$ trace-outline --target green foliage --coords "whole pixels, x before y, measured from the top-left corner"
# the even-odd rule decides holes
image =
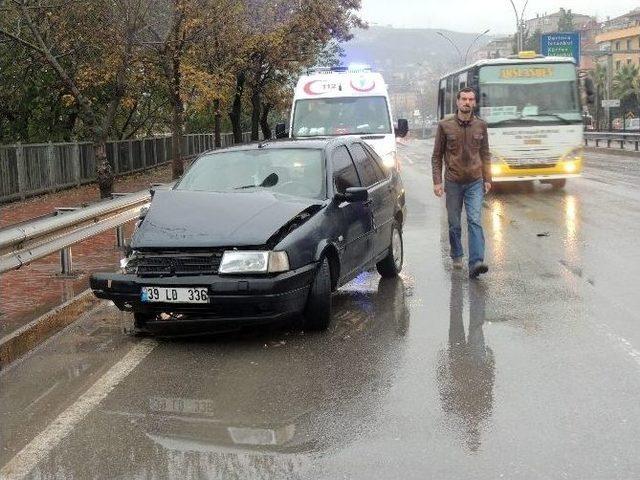
[[[574,31],[574,21],[573,14],[571,9],[565,10],[564,8],[560,8],[560,16],[558,24],[558,32],[570,32]]]
[[[239,120],[244,130],[251,125],[251,109],[259,105],[265,119],[281,118],[289,106],[294,80],[306,67],[336,63],[341,53],[340,43],[350,39],[352,29],[365,26],[357,15],[361,0],[170,0],[93,0],[89,2],[65,2],[62,10],[57,3],[16,0],[4,4],[0,22],[0,143],[102,139],[106,137],[122,139],[176,130],[175,109],[180,109],[184,131],[212,130],[214,123],[213,101],[219,103],[223,130],[230,131],[228,113],[233,103],[237,75],[244,73],[247,79]],[[180,25],[173,25],[178,14]]]
[[[628,64],[622,66],[616,73],[613,78],[612,90],[613,96],[620,99],[623,110],[630,111],[637,110],[640,97],[640,68],[632,64]]]

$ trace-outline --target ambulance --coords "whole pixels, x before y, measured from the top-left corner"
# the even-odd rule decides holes
[[[374,72],[368,66],[349,66],[314,70],[300,77],[295,88],[288,135],[292,138],[326,137],[348,135],[356,135],[369,144],[382,159],[385,165],[390,168],[398,168],[396,142],[396,137],[404,137],[408,132],[408,122],[404,119],[398,119],[398,125],[394,127],[390,102],[387,87],[381,74]],[[285,124],[279,124],[276,128],[276,138],[287,137]]]

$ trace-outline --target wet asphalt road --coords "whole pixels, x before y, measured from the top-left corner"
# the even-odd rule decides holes
[[[129,318],[106,306],[88,314],[23,361],[0,375],[0,473],[6,478],[70,479],[99,478],[148,479],[180,478],[447,479],[640,479],[640,264],[640,159],[589,153],[586,174],[558,192],[544,186],[510,190],[487,197],[483,216],[491,272],[476,283],[450,267],[444,205],[431,194],[428,144],[416,141],[402,148],[409,214],[405,230],[405,270],[398,281],[382,281],[377,274],[365,274],[335,294],[335,320],[326,334],[307,334],[290,327],[196,341],[138,340],[121,333]]]

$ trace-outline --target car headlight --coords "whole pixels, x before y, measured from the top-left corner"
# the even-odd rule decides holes
[[[132,274],[136,273],[137,264],[138,256],[138,251],[133,251],[130,255],[120,260],[120,265],[121,273],[128,274]]]
[[[284,272],[289,270],[289,261],[286,252],[281,251],[277,252],[269,251],[225,251],[223,255],[219,269],[219,274],[239,274],[244,273],[248,274],[273,273],[277,273]]]
[[[491,172],[493,176],[498,176],[502,174],[502,165],[498,164],[492,164],[491,167]]]

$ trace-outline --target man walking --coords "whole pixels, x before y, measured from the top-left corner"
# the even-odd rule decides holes
[[[476,94],[472,88],[464,88],[457,93],[457,111],[455,115],[448,116],[439,122],[432,158],[432,170],[435,196],[442,197],[446,192],[446,204],[448,215],[449,237],[454,268],[462,268],[464,255],[461,237],[461,212],[464,203],[466,211],[468,229],[469,269],[469,278],[476,278],[481,274],[488,272],[488,267],[484,262],[484,237],[481,219],[483,196],[491,190],[491,166],[486,123],[473,114],[476,103]],[[442,181],[443,159],[446,166],[444,187]]]

